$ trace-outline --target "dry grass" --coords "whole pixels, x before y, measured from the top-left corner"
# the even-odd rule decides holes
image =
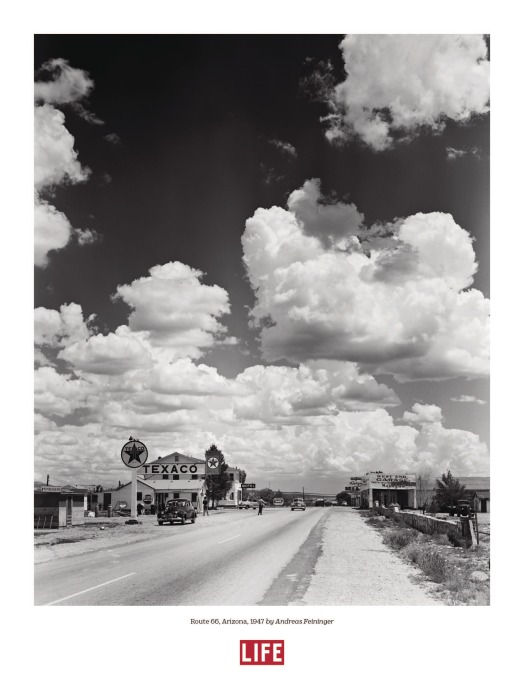
[[[489,606],[489,537],[476,549],[464,548],[465,541],[460,538],[441,534],[431,535],[422,534],[397,519],[380,517],[365,512],[364,517],[367,523],[381,531],[385,543],[419,568],[427,578],[438,585],[438,591],[449,605],[472,606]],[[470,580],[470,574],[475,571],[480,571],[488,575],[488,580],[480,582]]]

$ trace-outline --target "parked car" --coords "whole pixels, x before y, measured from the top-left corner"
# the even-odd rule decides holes
[[[293,511],[296,509],[306,510],[306,504],[304,500],[299,498],[294,498],[291,505],[291,510]]]
[[[188,521],[194,524],[197,516],[197,513],[190,501],[185,499],[176,499],[167,502],[164,510],[157,515],[158,525],[162,526],[165,522],[171,525],[177,522],[183,525],[187,523]]]
[[[249,500],[248,501],[244,501],[239,504],[238,507],[240,509],[247,509],[245,510],[253,509],[257,509],[258,507],[258,502]]]
[[[318,498],[317,500],[316,498],[314,505],[317,507],[324,507],[325,505],[325,500],[322,498]]]

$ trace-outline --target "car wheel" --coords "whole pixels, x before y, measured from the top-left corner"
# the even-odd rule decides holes
[[[175,524],[174,523],[172,519],[169,523],[171,525]]]
[[[196,519],[196,518],[194,515],[191,520],[191,523],[194,524]]]
[[[186,519],[185,514],[181,519],[180,523],[181,525],[185,525],[186,523]]]
[[[163,521],[158,521],[158,525],[161,526],[163,526]]]

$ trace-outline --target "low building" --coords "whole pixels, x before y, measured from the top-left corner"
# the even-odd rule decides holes
[[[157,511],[165,507],[166,503],[170,500],[181,498],[189,500],[198,512],[203,512],[203,500],[207,490],[205,478],[205,461],[184,455],[178,452],[173,453],[142,465],[137,471],[137,506],[145,511]],[[117,488],[110,491],[104,491],[104,510],[110,503],[113,509],[131,509],[131,481]]]
[[[386,474],[381,471],[369,471],[364,476],[352,477],[350,486],[345,487],[350,496],[350,505],[358,507],[372,507],[376,503],[382,506],[386,507],[392,504],[398,504],[401,509],[417,509],[417,486],[414,474]]]
[[[34,490],[34,528],[53,528],[71,526],[84,523],[85,514],[88,508],[88,496],[89,492],[85,489],[72,486],[56,486],[45,484],[35,483]]]
[[[459,476],[458,479],[461,485],[465,485],[465,495],[466,499],[470,500],[474,511],[484,513],[490,513],[490,476]],[[421,508],[425,503],[427,507],[432,503],[437,493],[437,489],[436,478],[432,478],[429,483],[424,481],[421,477],[417,477],[417,501]]]
[[[238,506],[242,500],[242,487],[240,477],[241,472],[240,469],[232,467],[228,467],[226,471],[231,483],[230,489],[227,493],[225,498],[218,501],[217,504],[222,507],[238,507]]]

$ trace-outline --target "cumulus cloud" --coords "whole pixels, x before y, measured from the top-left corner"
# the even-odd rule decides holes
[[[297,220],[301,223],[304,233],[315,236],[328,243],[337,241],[359,233],[363,224],[363,215],[359,212],[354,204],[338,202],[330,202],[322,196],[320,189],[321,184],[319,179],[306,180],[301,188],[292,192],[288,199],[287,205],[289,210],[295,213]]]
[[[209,443],[218,442],[232,465],[245,468],[251,477],[316,483],[323,478],[343,485],[349,477],[372,469],[406,473],[430,468],[437,473],[450,468],[456,476],[487,473],[487,448],[476,435],[460,430],[449,430],[442,427],[440,407],[417,404],[403,417],[408,424],[397,424],[384,408],[400,403],[394,391],[351,362],[331,359],[310,359],[296,366],[250,366],[233,379],[222,376],[217,369],[195,361],[196,345],[177,344],[177,333],[185,333],[188,329],[167,299],[174,289],[156,284],[160,280],[188,285],[192,292],[183,291],[184,298],[203,314],[216,319],[217,306],[224,309],[228,298],[211,286],[211,295],[197,291],[202,284],[200,272],[184,266],[154,269],[143,285],[131,283],[134,310],[145,316],[146,309],[156,298],[166,317],[164,326],[154,314],[148,326],[143,325],[139,314],[136,330],[126,325],[109,334],[94,333],[78,304],[66,304],[58,311],[42,308],[35,311],[35,338],[39,348],[59,350],[60,368],[42,365],[35,373],[35,462],[36,478],[50,473],[55,482],[91,482],[114,486],[122,474],[119,455],[123,439],[137,431],[154,457],[175,450],[201,457]],[[306,244],[317,243],[317,251],[326,251],[313,237],[302,234]],[[177,357],[185,346],[191,354]],[[167,339],[175,345],[175,352],[170,351]]]
[[[486,43],[482,35],[400,35],[347,35],[340,44],[345,66],[346,78],[329,93],[330,115],[324,119],[328,122],[327,137],[331,142],[356,137],[375,150],[380,151],[389,147],[399,138],[412,137],[422,126],[437,132],[444,128],[446,119],[465,124],[473,115],[489,112],[489,66]]]
[[[45,104],[35,108],[35,136],[34,145],[35,187],[40,193],[44,188],[68,182],[74,184],[86,181],[90,173],[89,169],[82,166],[78,160],[78,155],[74,148],[74,139],[65,126],[65,115],[51,105]]]
[[[400,381],[416,379],[440,379],[455,376],[479,377],[488,373],[488,327],[489,303],[478,290],[469,289],[477,268],[471,236],[444,213],[417,214],[383,229],[385,234],[370,229],[354,236],[354,223],[363,221],[351,205],[326,204],[310,207],[318,192],[318,184],[310,182],[290,196],[287,211],[279,207],[260,209],[247,221],[242,240],[246,270],[256,296],[256,303],[251,313],[253,322],[260,327],[262,352],[265,360],[302,362],[313,359],[333,359],[360,363],[366,370],[392,374]]]
[[[88,382],[81,379],[76,379],[70,375],[61,374],[53,367],[39,367],[35,372],[34,387],[34,399],[35,409],[46,417],[52,416],[69,417],[79,408],[85,406],[88,394],[92,389]]]
[[[50,79],[45,81],[36,81],[34,88],[35,100],[47,103],[62,104],[68,104],[76,102],[89,95],[95,85],[85,71],[70,66],[67,60],[60,58],[47,60],[42,66],[38,74],[47,74]]]
[[[442,423],[442,412],[441,408],[435,405],[431,405],[416,403],[412,407],[412,412],[405,411],[402,420],[415,424],[436,423]]]
[[[140,342],[135,338],[126,333],[120,332],[118,328],[115,333],[93,335],[85,341],[81,341],[70,344],[61,351],[58,356],[73,365],[77,371],[94,374],[100,374],[121,375],[133,369],[143,367],[151,363],[151,356]]]
[[[151,346],[167,348],[174,357],[186,356],[195,358],[202,356],[204,350],[212,347],[216,338],[224,334],[227,330],[217,319],[229,313],[230,309],[227,291],[216,285],[206,285],[202,283],[203,273],[179,262],[171,262],[163,265],[157,265],[149,270],[149,275],[117,288],[115,298],[119,298],[133,308],[129,318],[129,328],[135,332],[146,332]]]
[[[74,230],[67,217],[48,201],[54,187],[82,183],[90,177],[90,169],[80,163],[75,147],[74,138],[65,126],[65,114],[53,105],[58,104],[69,104],[80,109],[84,117],[94,124],[96,117],[82,107],[79,101],[89,94],[93,86],[93,82],[84,71],[73,68],[63,59],[54,59],[43,65],[42,70],[50,76],[49,80],[35,82],[34,140],[35,200],[35,266],[44,267],[48,264],[48,255],[50,251],[63,249],[75,234],[80,244],[94,243],[96,236],[92,230]]]
[[[239,389],[240,395],[234,398],[233,409],[236,417],[251,420],[260,420],[266,423],[304,424],[310,416],[337,415],[341,410],[368,409],[383,406],[397,405],[399,400],[394,391],[388,387],[380,384],[370,375],[361,375],[355,364],[323,360],[313,361],[296,368],[280,366],[251,366],[238,376],[235,382]]]
[[[62,304],[59,311],[41,307],[34,309],[34,340],[36,346],[62,347],[75,342],[86,340],[90,334],[88,324],[94,320],[95,316],[93,313],[85,322],[81,306],[75,303]]]
[[[480,405],[484,405],[487,404],[487,401],[478,398],[474,396],[468,395],[462,395],[460,396],[451,398],[451,401],[455,402],[470,403],[476,403]]]

